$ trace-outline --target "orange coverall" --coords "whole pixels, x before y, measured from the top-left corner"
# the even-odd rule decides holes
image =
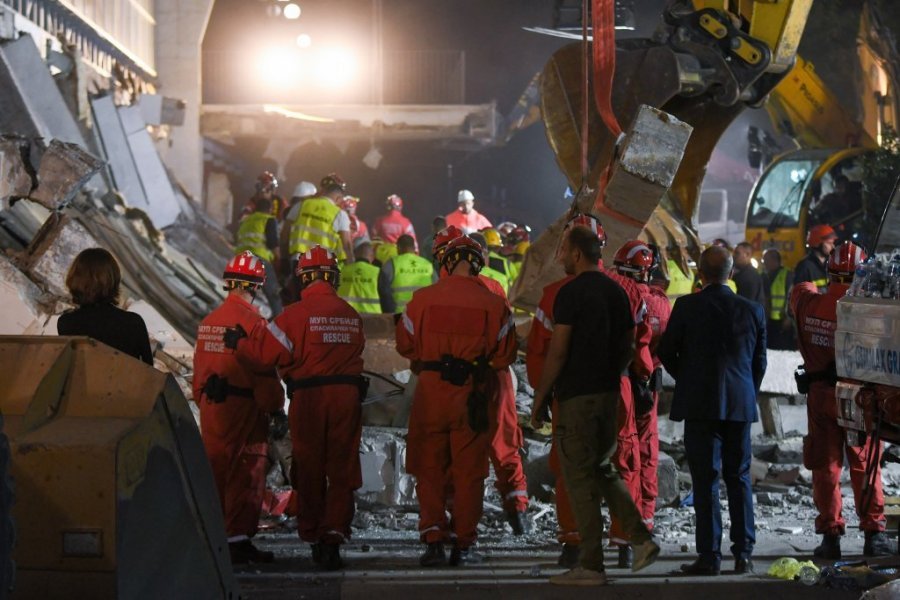
[[[302,540],[311,543],[341,543],[349,539],[355,509],[354,492],[362,483],[359,456],[361,429],[361,400],[358,386],[352,383],[327,383],[293,391],[288,415],[292,439],[292,481],[298,500],[298,532]],[[301,301],[290,305],[270,324],[260,323],[238,347],[239,356],[277,369],[284,379],[297,382],[325,376],[360,376],[363,368],[362,352],[365,342],[360,315],[338,295],[330,283],[316,282],[301,291]]]
[[[842,497],[840,479],[846,452],[856,508],[862,530],[876,532],[885,530],[884,500],[880,464],[876,468],[874,493],[865,514],[859,514],[864,494],[866,460],[872,449],[869,437],[862,447],[847,446],[845,431],[837,424],[838,410],[834,385],[828,381],[812,381],[807,398],[808,435],[804,440],[804,463],[813,473],[813,499],[819,514],[815,521],[816,532],[822,534],[845,534],[845,522],[842,516]],[[823,295],[813,282],[803,282],[795,285],[791,291],[790,304],[799,332],[799,344],[807,373],[823,373],[835,364],[834,334],[836,325],[836,302],[845,295],[849,286],[832,281]]]
[[[458,548],[466,549],[477,539],[477,525],[482,515],[484,480],[488,473],[488,458],[491,439],[490,432],[477,433],[469,427],[467,404],[473,386],[471,374],[462,386],[443,380],[440,372],[421,367],[426,363],[436,362],[447,356],[470,362],[480,357],[487,357],[493,370],[505,370],[514,361],[517,349],[512,315],[504,300],[487,290],[476,277],[447,275],[431,286],[417,290],[396,327],[397,351],[410,360],[419,377],[410,415],[406,469],[417,478],[416,489],[420,505],[419,529],[423,542],[448,541],[451,526],[446,515],[448,481],[453,487],[453,530]]]
[[[259,323],[265,323],[257,308],[232,293],[226,297],[224,303],[203,319],[198,330],[194,361],[193,396],[199,408],[201,436],[214,475],[225,520],[226,532],[230,542],[251,537],[256,533],[264,495],[267,464],[268,413],[280,410],[284,407],[284,393],[274,369],[239,361],[232,350],[225,348],[223,337],[225,330],[239,324],[249,332]],[[204,393],[205,385],[212,375],[225,378],[232,389],[223,402],[215,402]]]

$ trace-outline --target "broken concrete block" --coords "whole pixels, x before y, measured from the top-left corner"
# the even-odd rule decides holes
[[[356,493],[357,499],[362,507],[394,506],[415,506],[417,501],[414,492],[414,478],[405,472],[405,457],[406,449],[405,430],[368,427],[364,427],[360,447],[360,459],[363,478],[362,486]]]
[[[41,295],[39,288],[14,266],[4,255],[0,254],[0,305],[3,309],[0,313],[0,335],[22,335],[34,328],[36,323],[47,321],[48,316],[44,311],[40,303]]]
[[[33,187],[33,183],[27,160],[28,144],[26,140],[20,137],[2,136],[0,140],[0,210],[9,208],[11,199],[27,197]]]
[[[760,492],[756,494],[756,503],[763,506],[783,506],[784,503],[782,494],[773,492]]]
[[[533,497],[543,502],[551,502],[556,477],[551,471],[549,465],[549,455],[551,444],[550,439],[540,440],[525,438],[523,449],[523,468],[527,480],[529,497]]]
[[[755,484],[760,481],[763,481],[767,477],[769,469],[769,463],[763,461],[753,456],[751,462],[750,474],[751,476],[751,484]]]
[[[659,460],[657,469],[658,479],[657,507],[662,507],[671,505],[678,498],[679,492],[678,468],[673,458],[669,455],[663,452],[659,452]]]
[[[769,436],[781,440],[784,436],[781,415],[778,403],[778,398],[770,395],[761,393],[758,398],[759,411],[764,433]]]
[[[52,211],[67,204],[90,178],[106,164],[76,144],[67,143],[53,139],[44,153],[37,174],[38,188],[31,194],[31,198]]]
[[[29,247],[26,269],[35,281],[40,281],[48,292],[59,298],[68,298],[69,294],[65,284],[65,278],[72,261],[78,253],[85,249],[98,246],[96,239],[79,223],[66,214],[48,220]]]
[[[625,136],[618,160],[613,164],[605,195],[605,206],[642,223],[646,223],[673,181],[682,159],[693,128],[688,124],[664,112],[643,104]]]

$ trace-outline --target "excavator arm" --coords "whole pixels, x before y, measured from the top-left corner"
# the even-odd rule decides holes
[[[658,245],[687,272],[691,255],[695,255],[700,246],[690,224],[698,204],[700,186],[711,154],[722,133],[746,106],[761,106],[767,96],[792,68],[812,0],[742,0],[675,0],[665,10],[660,27],[651,39],[622,40],[617,43],[615,72],[611,91],[613,112],[621,125],[632,123],[642,103],[659,109],[694,127],[671,188],[642,230],[634,230],[633,225],[605,216],[603,224],[613,239],[634,237],[639,234]],[[573,189],[581,185],[581,142],[582,94],[593,94],[592,89],[583,90],[581,65],[582,50],[580,41],[561,48],[549,60],[541,76],[541,110],[549,142]],[[526,258],[522,274],[511,293],[512,300],[522,308],[534,308],[544,286],[560,274],[551,256],[557,241],[539,239]],[[589,103],[588,163],[590,170],[587,183],[597,190],[604,172],[613,160],[617,141],[605,127],[593,102]],[[576,208],[582,212],[595,210],[593,198],[579,198]],[[562,226],[557,222],[543,235],[558,239]]]

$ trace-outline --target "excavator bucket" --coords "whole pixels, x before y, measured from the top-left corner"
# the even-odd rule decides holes
[[[12,510],[18,536],[14,553],[17,569],[13,598],[239,598],[238,589],[232,573],[218,495],[197,427],[182,393],[173,378],[89,338],[0,336],[0,369],[5,374],[0,399],[11,456],[11,469],[16,487],[16,502]]]
[[[708,160],[719,137],[744,107],[744,102],[722,107],[710,94],[691,95],[691,90],[700,85],[700,68],[693,56],[676,52],[668,46],[654,44],[647,40],[629,40],[618,43],[611,105],[620,124],[626,126],[634,122],[642,105],[656,108],[694,127],[670,189],[644,225],[640,226],[632,219],[622,219],[613,214],[600,215],[609,239],[608,247],[613,253],[624,241],[641,237],[656,244],[686,270],[690,251],[700,246],[690,226]],[[590,93],[588,152],[589,175],[586,182],[590,188],[597,189],[604,171],[613,161],[617,141],[603,123],[593,101],[593,90],[582,85],[582,48],[580,43],[573,43],[558,50],[543,69],[541,81],[541,108],[548,140],[573,190],[581,187],[581,143],[582,93]],[[542,287],[563,275],[553,257],[565,222],[564,216],[541,235],[527,253],[520,276],[510,294],[514,305],[532,311],[540,299]],[[590,213],[594,208],[594,196],[583,195],[576,199],[576,210]]]

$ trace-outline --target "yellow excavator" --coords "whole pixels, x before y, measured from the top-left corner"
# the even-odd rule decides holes
[[[661,25],[651,39],[633,39],[617,41],[611,104],[617,120],[627,129],[642,105],[657,108],[694,128],[672,184],[642,228],[631,220],[603,214],[604,226],[614,239],[642,237],[661,248],[670,279],[687,279],[700,245],[691,225],[709,158],[722,133],[745,108],[761,106],[771,92],[795,66],[797,49],[813,0],[787,0],[783,1],[675,0],[664,11]],[[567,45],[555,53],[544,68],[541,79],[541,112],[550,144],[573,190],[582,187],[581,127],[583,94],[593,94],[592,85],[583,85],[582,59],[586,40]],[[565,216],[546,230],[529,251],[510,297],[515,304],[526,310],[536,307],[543,286],[562,275],[553,258]],[[587,185],[596,190],[621,144],[604,125],[593,102],[588,104],[587,163],[589,167]],[[597,209],[595,197],[578,194],[572,208],[586,213]]]
[[[816,75],[811,63],[796,55],[812,0],[769,1],[765,0],[675,0],[665,9],[661,26],[651,39],[618,40],[612,92],[612,109],[622,126],[632,122],[641,104],[656,107],[694,127],[672,185],[641,229],[606,212],[601,217],[606,229],[617,233],[616,238],[641,238],[658,245],[663,256],[662,264],[670,280],[670,298],[689,293],[693,278],[692,266],[701,248],[693,226],[702,181],[712,151],[724,131],[745,108],[765,106],[779,131],[794,138],[801,149],[778,156],[760,178],[748,206],[747,237],[760,248],[780,247],[788,265],[803,256],[806,230],[817,218],[836,220],[833,224],[851,231],[859,225],[862,209],[836,217],[823,210],[838,191],[851,197],[859,192],[860,160],[866,151],[876,148],[882,122],[895,122],[883,107],[889,84],[884,74],[867,76],[864,86],[865,121],[861,124],[851,117]],[[582,78],[583,41],[563,47],[550,58],[540,77],[541,111],[550,145],[573,190],[582,184],[580,131],[582,94],[593,94],[592,83],[585,91]],[[543,286],[561,275],[553,260],[564,216],[531,247],[510,298],[518,307],[533,311]],[[592,101],[588,113],[588,183],[596,190],[621,143],[609,133]],[[860,62],[866,73],[875,73],[880,67],[868,44],[860,44]],[[598,212],[595,197],[576,197],[572,210]],[[860,35],[870,27],[865,12]]]
[[[779,249],[785,264],[792,266],[805,255],[805,241],[808,228],[825,222],[837,230],[842,239],[851,239],[870,249],[873,245],[875,230],[888,198],[865,192],[863,162],[880,146],[882,133],[887,126],[896,130],[897,119],[892,79],[885,68],[883,57],[879,56],[869,39],[874,28],[869,10],[864,8],[859,32],[858,59],[864,75],[860,83],[861,117],[852,116],[816,74],[812,64],[798,57],[796,66],[774,90],[766,104],[772,122],[779,132],[792,138],[800,148],[777,156],[766,168],[753,190],[747,207],[746,238],[759,251],[773,247]]]

